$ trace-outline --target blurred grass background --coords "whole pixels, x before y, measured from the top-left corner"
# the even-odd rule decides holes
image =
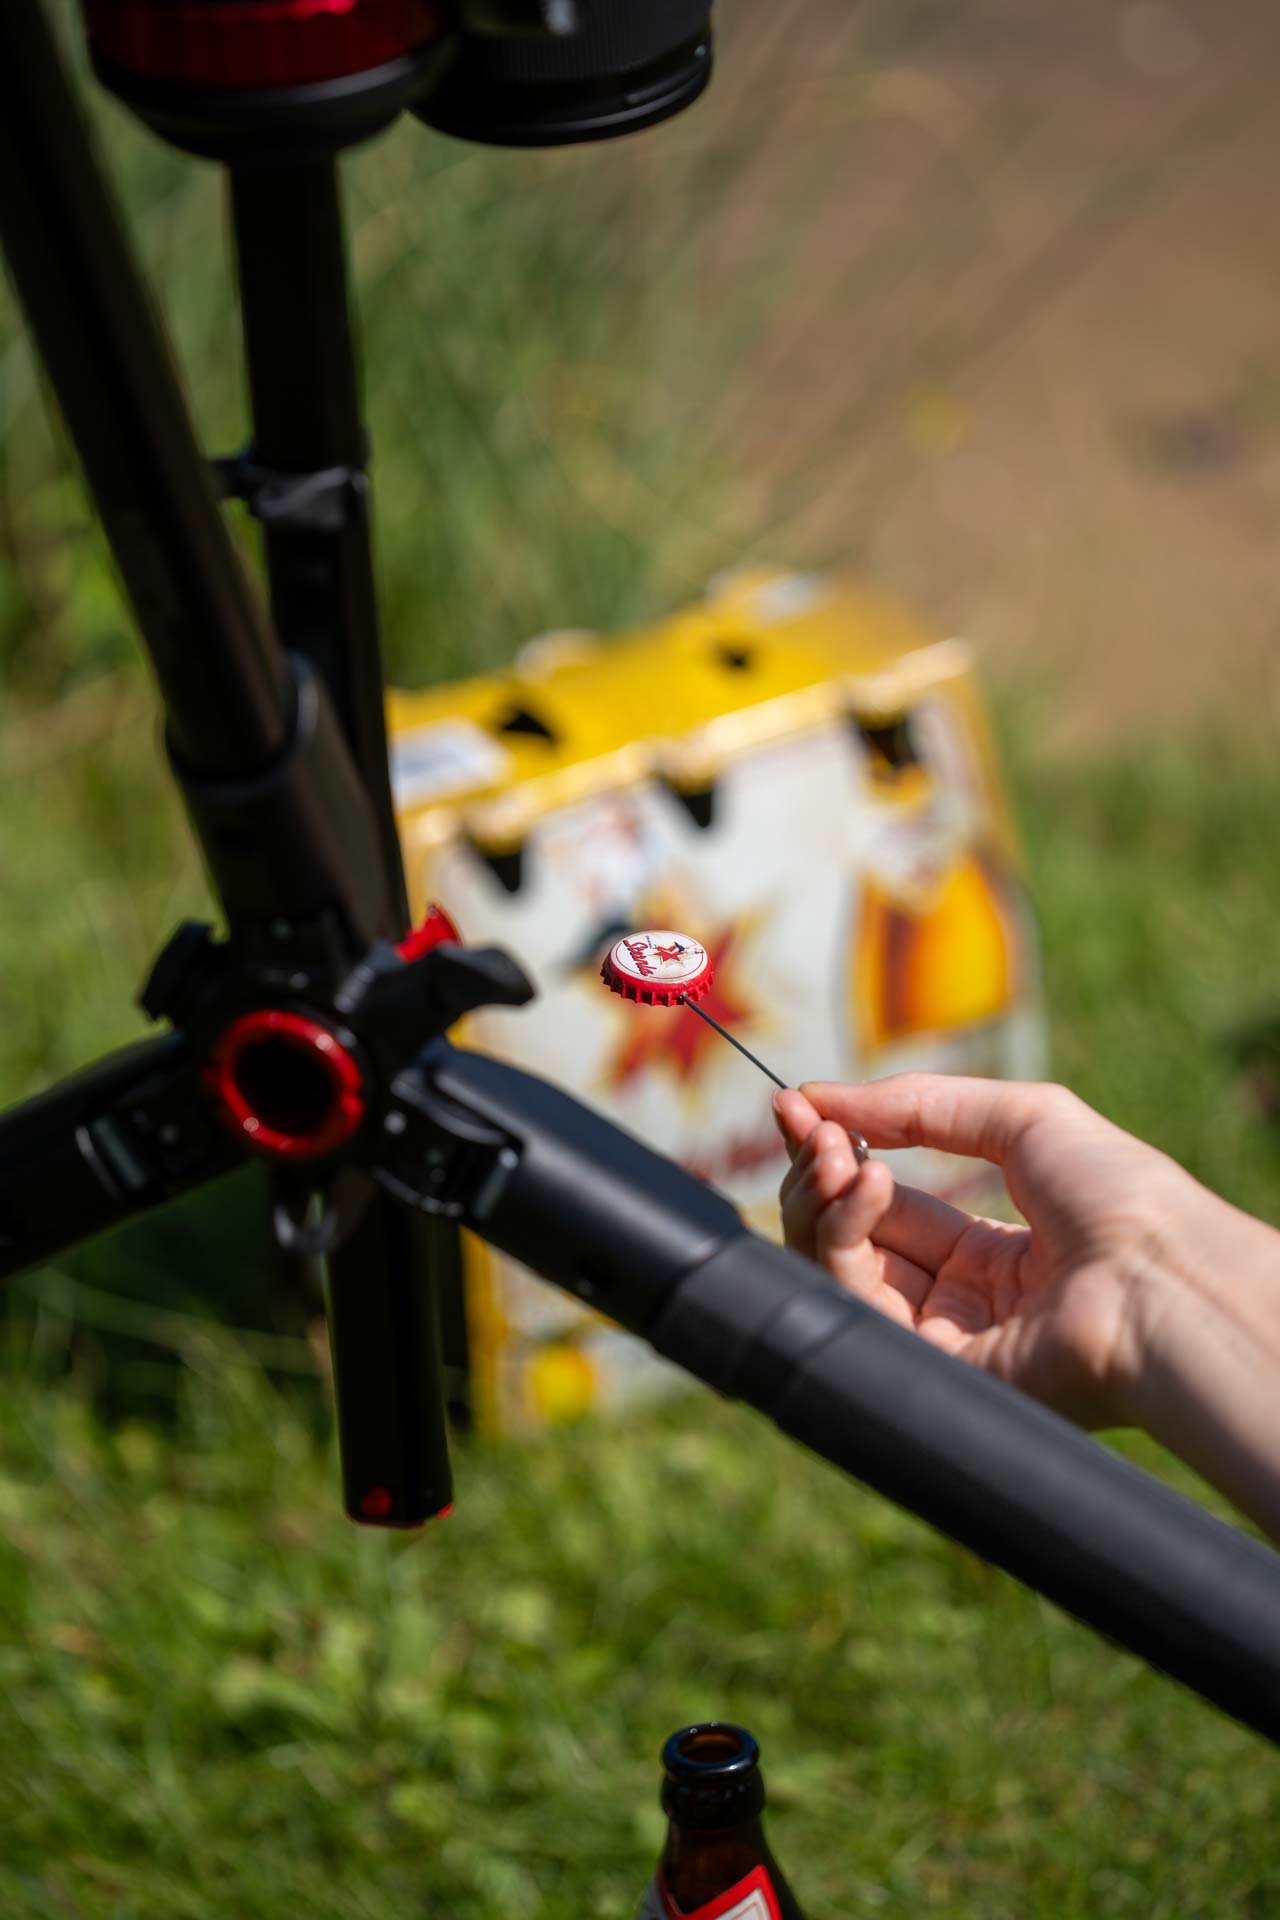
[[[537,158],[470,153],[406,123],[347,167],[374,446],[378,553],[392,673],[416,682],[490,664],[548,625],[613,626],[672,606],[743,556],[807,565],[852,559],[987,658],[1044,934],[1057,1074],[1239,1203],[1276,1219],[1280,1197],[1275,875],[1280,869],[1280,769],[1275,752],[1280,269],[1266,251],[1280,27],[1261,5],[939,5],[741,4],[725,18],[720,82],[699,112],[628,147]],[[221,1270],[218,1207],[193,1232],[156,1228],[165,1307],[121,1305],[109,1246],[23,1283],[7,1326],[0,1422],[0,1911],[17,1916],[456,1916],[629,1914],[657,1851],[656,1746],[673,1725],[706,1714],[742,1718],[765,1743],[778,1849],[813,1915],[1263,1917],[1280,1910],[1274,1765],[1256,1743],[983,1568],[704,1395],[662,1415],[462,1453],[458,1514],[417,1543],[363,1537],[340,1520],[322,1400],[302,1338],[218,1330],[198,1306],[211,1287],[239,1300],[255,1277]],[[172,921],[205,900],[187,833],[160,771],[155,707],[79,485],[10,303],[0,311],[0,1095],[12,1100],[140,1030],[129,1000]],[[239,445],[245,421],[215,170],[170,156],[104,100],[93,109],[213,450]],[[115,1324],[179,1378],[180,1406],[167,1425],[103,1410],[94,1341]]]

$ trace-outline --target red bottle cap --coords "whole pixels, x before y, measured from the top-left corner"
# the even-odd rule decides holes
[[[601,967],[601,978],[612,991],[631,1000],[652,1005],[673,1005],[684,999],[695,1002],[704,996],[712,985],[713,969],[705,947],[688,936],[668,930],[650,930],[629,934],[615,944]]]

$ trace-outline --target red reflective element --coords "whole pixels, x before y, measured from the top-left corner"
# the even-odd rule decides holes
[[[380,1486],[369,1489],[358,1501],[358,1511],[361,1519],[376,1523],[387,1523],[404,1531],[419,1531],[429,1520],[446,1518],[453,1512],[452,1502],[420,1520],[398,1522],[389,1520],[394,1504],[393,1494],[386,1488]]]
[[[217,1098],[224,1121],[254,1150],[270,1156],[294,1160],[317,1159],[333,1151],[355,1133],[365,1113],[362,1075],[356,1060],[331,1031],[305,1015],[281,1009],[261,1009],[239,1017],[223,1032],[204,1071],[205,1083]],[[320,1070],[310,1083],[297,1088],[257,1086],[258,1073],[278,1082],[285,1076],[271,1073],[271,1063],[252,1056],[281,1045]]]
[[[444,20],[438,0],[86,0],[88,32],[96,58],[141,78],[171,81],[206,93],[306,85],[365,73],[410,54],[441,36]]]
[[[440,906],[431,902],[422,924],[411,932],[397,947],[400,957],[407,962],[417,959],[440,944],[447,942],[461,944],[461,936],[450,918]]]

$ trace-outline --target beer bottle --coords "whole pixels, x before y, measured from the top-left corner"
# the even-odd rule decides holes
[[[766,1799],[757,1743],[749,1731],[723,1722],[690,1726],[672,1734],[661,1751],[664,1774],[660,1803],[668,1816],[668,1834],[655,1877],[641,1905],[638,1920],[803,1920],[803,1916],[765,1840],[761,1818]]]

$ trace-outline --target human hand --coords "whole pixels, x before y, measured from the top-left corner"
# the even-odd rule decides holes
[[[1232,1221],[1240,1232],[1269,1235],[1272,1261],[1280,1238],[1204,1190],[1168,1157],[1124,1133],[1063,1088],[910,1073],[858,1086],[819,1083],[777,1094],[774,1106],[793,1161],[781,1193],[787,1244],[826,1266],[840,1283],[943,1349],[1016,1385],[1086,1426],[1152,1422],[1143,1398],[1150,1386],[1153,1330],[1194,1279],[1195,1248],[1211,1266],[1211,1247]],[[895,1184],[883,1162],[857,1167],[847,1128],[856,1126],[874,1147],[924,1146],[988,1160],[999,1167],[1025,1226],[978,1218],[929,1195]],[[1176,1238],[1193,1258],[1178,1284]]]

